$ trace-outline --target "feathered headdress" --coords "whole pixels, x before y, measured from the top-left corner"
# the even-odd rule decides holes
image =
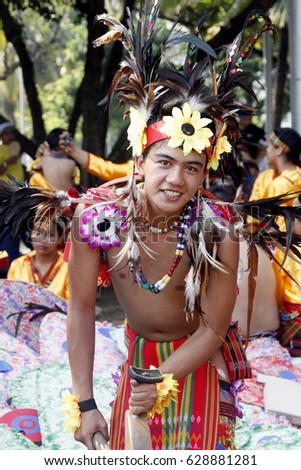
[[[107,24],[112,30],[94,41],[94,47],[119,39],[125,48],[126,55],[114,77],[108,97],[109,108],[115,95],[120,105],[125,107],[124,115],[129,117],[128,140],[134,156],[139,156],[154,143],[166,139],[171,148],[181,147],[185,155],[194,150],[207,155],[207,167],[215,169],[223,162],[225,156],[231,153],[234,141],[240,136],[238,122],[236,118],[237,112],[245,107],[236,100],[236,89],[241,88],[255,96],[248,83],[249,75],[243,68],[258,38],[266,31],[275,31],[271,21],[261,10],[250,13],[240,33],[229,46],[220,50],[218,55],[201,37],[201,28],[208,15],[202,15],[191,34],[178,28],[180,22],[176,21],[160,43],[156,45],[159,35],[164,34],[157,25],[160,1],[142,0],[137,25],[129,12],[126,26],[107,14],[98,15],[95,21]],[[191,267],[186,280],[186,314],[192,313],[201,293],[201,282],[206,280],[207,263],[223,269],[215,257],[216,249],[208,254],[204,237],[208,223],[211,229],[221,229],[209,202],[199,205],[197,197],[190,201],[183,213],[175,259],[169,272],[157,283],[150,285],[141,273],[139,247],[144,246],[135,226],[140,217],[143,201],[133,173],[120,198],[120,207],[126,199],[126,215],[117,212],[127,226],[127,240],[120,252],[119,259],[128,256],[129,267],[140,285],[158,294],[165,286],[179,262],[185,241],[191,261]],[[275,227],[278,234],[276,222],[279,215],[284,216],[288,222],[289,233],[292,233],[292,220],[298,210],[291,211],[283,206],[288,198],[279,198],[259,203],[255,201],[233,206],[238,218],[241,230],[250,241],[263,245],[284,246],[286,251],[301,241],[291,236],[286,237],[281,233],[276,236],[270,229]],[[46,207],[57,208],[76,202],[66,195],[24,186],[18,188],[15,182],[8,187],[0,181],[0,214],[7,225],[15,232],[32,208],[37,209],[40,215]],[[182,65],[179,69],[167,59],[166,50],[181,43],[187,43],[187,53]],[[258,207],[257,220],[265,226],[253,233],[244,232],[243,219],[254,206]],[[250,275],[254,291],[255,267]],[[25,209],[23,214],[17,214],[17,206]],[[259,25],[255,32],[249,34],[250,28]],[[221,63],[221,72],[217,71],[216,63]],[[226,51],[224,61],[220,56]],[[92,197],[88,203],[93,204]],[[26,201],[21,198],[26,195]]]
[[[159,29],[157,25],[160,1],[143,1],[140,6],[137,27],[129,11],[127,26],[122,25],[118,20],[106,14],[98,15],[95,21],[105,23],[112,30],[94,41],[94,47],[119,39],[127,52],[112,82],[108,97],[109,108],[115,95],[120,105],[124,107],[124,115],[129,116],[128,139],[134,156],[142,156],[147,148],[156,142],[166,139],[169,146],[173,148],[181,147],[185,156],[194,151],[207,154],[207,168],[216,169],[227,154],[231,154],[234,142],[240,135],[237,113],[244,106],[236,102],[236,89],[240,88],[255,96],[248,82],[251,75],[242,69],[243,65],[249,57],[258,38],[266,31],[274,31],[274,27],[263,11],[252,11],[247,18],[241,32],[228,47],[216,53],[202,37],[201,28],[208,15],[202,15],[190,34],[179,27],[179,19],[174,23],[166,35],[158,44]],[[201,289],[201,273],[208,270],[202,265],[208,262],[222,269],[219,263],[207,251],[202,229],[212,217],[212,211],[204,205],[201,223],[196,230],[193,224],[189,230],[193,236],[187,239],[187,247],[192,261],[186,284],[186,313],[192,311]],[[132,271],[140,281],[140,286],[149,285],[141,278],[139,260],[139,234],[135,229],[135,223],[130,223],[128,240],[120,254],[120,259],[127,254]],[[133,174],[123,195],[128,198],[128,220],[135,221],[141,212],[141,199]],[[167,59],[167,50],[181,43],[187,43],[187,52],[181,67],[177,67]],[[221,63],[220,74],[216,69],[216,63]],[[189,242],[190,238],[198,241],[197,246]],[[248,31],[257,25],[255,33]],[[224,60],[219,56],[226,51]]]
[[[115,94],[121,106],[125,106],[125,114],[130,116],[130,124],[128,130],[128,139],[134,155],[142,155],[145,149],[155,142],[166,138],[170,147],[181,147],[185,155],[194,150],[200,153],[206,151],[208,163],[206,167],[216,169],[222,157],[231,152],[233,142],[239,137],[239,127],[235,115],[243,106],[235,102],[235,89],[240,87],[255,96],[247,80],[250,75],[241,68],[250,55],[257,40],[266,31],[273,31],[274,27],[263,11],[254,11],[249,14],[241,32],[227,49],[225,60],[220,75],[215,71],[215,64],[218,57],[215,51],[201,37],[201,28],[208,15],[203,15],[196,24],[192,33],[184,32],[181,28],[177,29],[179,22],[175,22],[166,36],[155,48],[159,30],[157,23],[160,1],[141,1],[138,22],[136,28],[129,10],[127,28],[116,19],[106,14],[97,15],[96,21],[107,24],[113,30],[93,41],[96,47],[114,40],[120,40],[126,50],[126,55],[114,77],[108,98],[109,107]],[[187,52],[183,65],[178,69],[166,59],[166,50],[181,43],[188,43]],[[242,44],[242,40],[250,27],[261,21],[264,23]],[[203,58],[199,60],[200,50]]]

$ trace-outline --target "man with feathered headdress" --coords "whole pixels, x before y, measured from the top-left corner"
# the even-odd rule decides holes
[[[27,188],[16,192],[8,186],[0,185],[0,209],[14,232],[25,216],[14,223],[15,201],[28,211],[36,204],[39,218],[50,208],[55,209],[74,203],[78,204],[73,220],[69,264],[69,296],[67,339],[74,394],[64,393],[66,422],[76,439],[93,450],[93,434],[100,431],[113,449],[125,449],[125,415],[129,407],[134,414],[147,413],[152,449],[234,449],[235,418],[241,414],[237,401],[237,390],[251,373],[238,337],[236,325],[230,323],[237,292],[237,270],[239,251],[237,229],[248,237],[240,212],[256,216],[262,224],[249,237],[264,246],[272,257],[272,252],[264,242],[285,244],[283,233],[266,231],[264,227],[275,229],[277,216],[282,213],[282,197],[274,198],[267,206],[261,202],[231,205],[234,211],[203,195],[202,185],[209,169],[223,168],[224,158],[231,155],[233,144],[240,134],[236,114],[241,107],[235,100],[234,88],[239,85],[248,90],[248,75],[242,68],[258,37],[265,31],[274,30],[270,20],[261,12],[251,12],[241,32],[227,50],[225,63],[219,76],[215,71],[216,53],[199,36],[199,30],[206,16],[201,17],[192,34],[176,30],[177,22],[155,51],[155,40],[158,32],[156,25],[160,1],[142,2],[136,27],[130,15],[127,28],[109,15],[101,15],[96,19],[114,28],[95,42],[96,46],[115,40],[121,41],[128,52],[114,77],[108,99],[109,106],[115,94],[129,120],[128,139],[132,148],[137,172],[133,172],[124,186],[119,180],[91,190],[75,201],[64,195]],[[95,328],[95,301],[97,286],[106,286],[111,280],[126,317],[125,330],[129,356],[123,365],[110,421],[110,430],[93,397],[93,375]],[[180,43],[188,43],[187,55],[181,71],[165,61],[164,50]],[[250,285],[253,292],[256,275],[255,251],[250,243]],[[260,23],[259,28],[242,44],[243,34],[248,27]],[[135,367],[144,370],[141,382],[129,377]],[[152,371],[161,378],[159,383],[145,383],[145,376],[152,376]],[[295,213],[285,211],[285,216],[291,220]],[[256,204],[257,214],[252,213]]]
[[[238,253],[239,249],[234,226],[222,216],[222,210],[202,200],[200,189],[210,167],[216,169],[226,155],[231,153],[233,143],[239,134],[233,87],[244,83],[246,75],[241,69],[242,58],[249,55],[254,43],[254,37],[241,47],[239,37],[229,49],[222,74],[208,86],[205,82],[206,73],[214,71],[215,52],[197,35],[205,16],[200,20],[193,34],[171,31],[157,50],[153,51],[159,2],[142,2],[136,31],[130,18],[128,29],[107,14],[96,18],[114,29],[96,41],[95,46],[114,40],[121,40],[128,53],[115,76],[109,96],[109,105],[115,93],[130,119],[128,138],[135,158],[137,173],[133,173],[126,186],[113,185],[92,190],[88,194],[84,205],[78,205],[73,224],[73,235],[69,260],[70,296],[68,319],[68,349],[72,374],[74,395],[80,411],[79,428],[75,427],[75,438],[92,450],[94,432],[100,431],[109,439],[107,425],[93,398],[94,324],[94,303],[97,285],[104,281],[103,260],[99,271],[99,255],[107,264],[117,297],[125,312],[128,358],[123,367],[111,418],[110,443],[112,449],[125,449],[124,415],[129,406],[136,415],[147,411],[153,449],[235,449],[234,438],[235,420],[240,411],[237,405],[235,389],[250,372],[242,357],[236,361],[227,355],[229,336],[235,337],[235,328],[228,332],[236,298]],[[180,42],[188,42],[188,52],[182,71],[170,65],[163,65],[163,50]],[[129,366],[160,369],[164,380],[160,385],[140,383],[129,377]],[[264,16],[264,24],[256,34],[273,29],[269,19]],[[257,21],[263,15],[253,14],[245,21],[247,26]],[[196,61],[198,50],[203,50],[205,59]],[[238,354],[244,353],[237,342]]]

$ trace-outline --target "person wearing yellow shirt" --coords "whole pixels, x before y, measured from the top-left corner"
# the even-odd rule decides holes
[[[23,166],[20,159],[21,155],[21,147],[20,143],[16,140],[16,136],[15,127],[13,123],[6,122],[0,125],[0,137],[2,142],[0,146],[0,179],[8,180],[7,174],[10,174],[20,181],[24,181],[25,177],[24,167]]]
[[[35,224],[31,233],[31,239],[33,250],[27,254],[21,256],[12,261],[7,274],[7,279],[19,280],[39,285],[46,288],[65,299],[68,300],[69,296],[69,288],[67,270],[68,263],[63,259],[63,252],[61,248],[63,247],[66,234],[65,225],[65,220],[61,218],[57,221],[53,222],[49,228],[38,222]]]
[[[8,175],[11,175],[20,181],[25,181],[25,175],[24,168],[21,162],[21,145],[16,139],[16,130],[14,124],[10,122],[5,122],[0,125],[0,137],[1,141],[0,148],[0,180],[9,181]],[[4,230],[0,235],[0,255],[2,252],[3,260],[5,259],[5,252],[7,255],[7,263],[3,264],[0,270],[0,277],[5,279],[8,267],[12,260],[20,256],[20,242],[21,234],[14,238],[13,239],[10,232]]]
[[[289,257],[283,263],[284,253],[280,250],[276,250],[275,257],[280,265],[274,263],[274,269],[276,274],[277,284],[277,299],[279,307],[280,319],[280,326],[278,338],[282,345],[287,348],[292,357],[301,357],[301,263]],[[294,231],[297,235],[301,235],[301,221],[295,218],[295,224]],[[301,205],[301,196],[295,200],[294,205]],[[279,268],[283,264],[284,269]],[[301,248],[297,249],[301,252]]]
[[[292,192],[301,190],[301,162],[300,158],[301,148],[301,138],[298,132],[291,128],[278,128],[270,135],[267,146],[266,152],[269,168],[259,174],[254,183],[250,198],[251,201],[266,198],[273,197],[290,191]],[[289,205],[293,205],[293,200],[286,203]]]
[[[301,137],[293,128],[278,128],[270,136],[267,147],[266,152],[270,168],[260,173],[255,182],[251,193],[250,200],[254,200],[272,197],[290,192],[292,193],[301,190],[301,162],[300,158],[301,148]],[[274,255],[276,260],[273,264],[277,282],[277,300],[279,311],[281,324],[278,335],[281,344],[287,348],[291,356],[301,356],[301,264],[289,257],[283,263],[284,257],[284,253],[280,249],[275,249]],[[299,230],[300,235],[301,232],[300,222],[295,221],[295,231]],[[284,230],[284,224],[282,220],[277,221],[281,230]],[[294,197],[285,204],[293,205],[295,201]],[[282,264],[285,269],[281,269]]]
[[[60,137],[60,148],[68,155],[83,169],[89,173],[105,181],[116,179],[130,175],[133,168],[133,160],[129,160],[124,163],[115,163],[81,149],[75,143],[73,139],[68,132],[63,132]]]

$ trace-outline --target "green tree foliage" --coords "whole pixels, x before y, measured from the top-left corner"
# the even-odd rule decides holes
[[[19,64],[22,68],[27,99],[26,118],[26,132],[38,144],[44,137],[46,132],[57,126],[68,128],[76,137],[79,143],[84,148],[97,154],[105,154],[113,161],[125,161],[129,156],[121,111],[116,105],[109,116],[105,108],[97,105],[101,99],[105,97],[123,52],[119,42],[93,49],[92,41],[107,30],[104,26],[94,24],[95,15],[107,11],[125,22],[126,7],[136,11],[140,2],[133,0],[46,0],[0,0],[0,15],[2,22],[0,29],[0,53],[5,60],[0,68],[0,77],[3,81],[8,75],[12,75]],[[226,44],[232,40],[240,30],[247,13],[254,8],[262,8],[266,11],[276,2],[272,0],[246,0],[242,1],[224,0],[182,1],[162,0],[162,24],[168,30],[185,5],[185,13],[180,19],[183,28],[191,28],[203,12],[210,13],[205,23],[204,36],[214,48]],[[261,50],[253,60],[254,78],[260,78],[262,71]],[[185,50],[180,45],[177,53],[171,51],[172,57],[179,56]]]

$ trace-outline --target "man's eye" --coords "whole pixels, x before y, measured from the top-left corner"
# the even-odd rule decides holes
[[[197,168],[193,167],[194,166],[189,166],[185,168],[190,172],[197,172],[198,171]]]

